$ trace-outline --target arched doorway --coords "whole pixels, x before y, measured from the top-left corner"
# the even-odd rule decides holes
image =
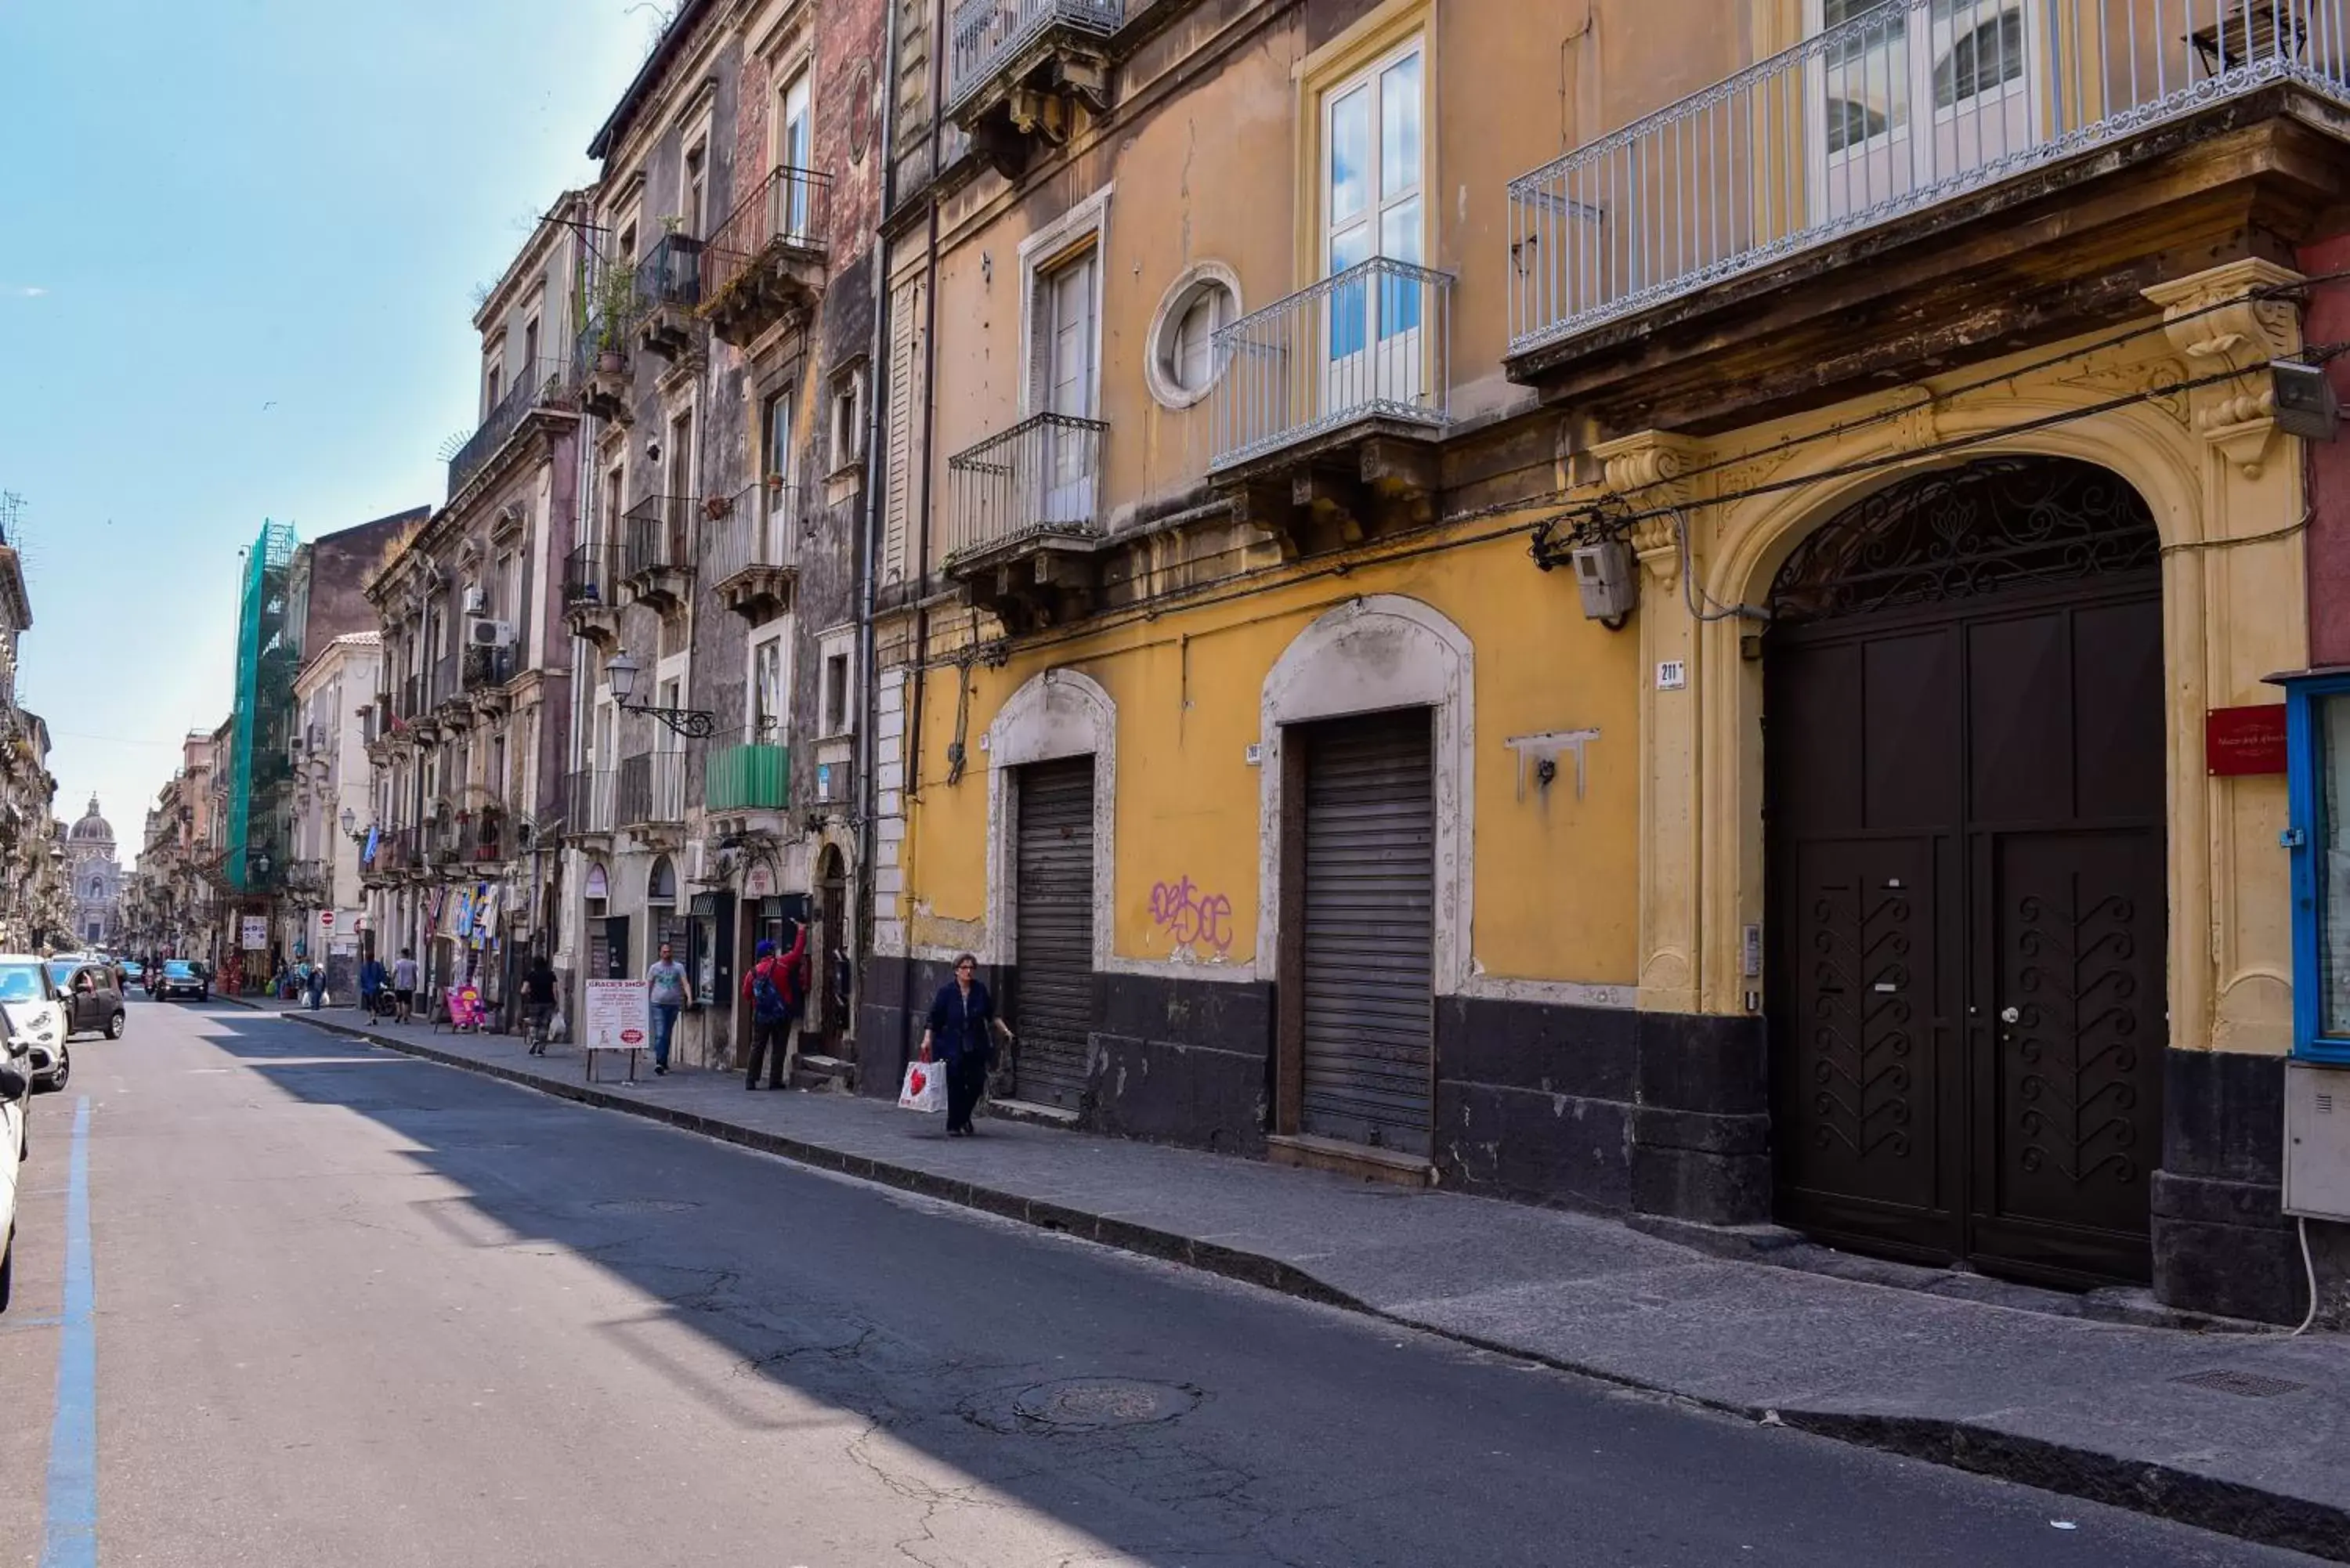
[[[807,955],[811,998],[815,1005],[811,1021],[818,1036],[820,1054],[837,1058],[848,1022],[848,977],[847,919],[847,897],[844,857],[837,845],[826,845],[818,858],[816,884],[816,923]]]
[[[2159,1150],[2166,1018],[2165,714],[2158,535],[2143,498],[2109,471],[2071,459],[1998,458],[1905,480],[1853,505],[1802,541],[1774,579],[1765,645],[1765,824],[1773,955],[1769,984],[1777,1207],[1782,1219],[1843,1245],[2071,1285],[2148,1277],[2148,1178]]]

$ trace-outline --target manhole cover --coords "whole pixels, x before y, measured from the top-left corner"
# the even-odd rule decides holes
[[[700,1206],[692,1201],[640,1198],[596,1201],[588,1206],[598,1212],[632,1214],[640,1213],[667,1213],[689,1211]]]
[[[1038,1385],[1016,1396],[1012,1412],[1023,1426],[1066,1431],[1089,1431],[1163,1422],[1186,1415],[1200,1403],[1200,1391],[1187,1386],[1120,1379],[1076,1379]]]
[[[2216,1369],[2182,1376],[2173,1379],[2178,1383],[2247,1397],[2266,1398],[2299,1391],[2308,1386],[2302,1383],[2253,1373]]]

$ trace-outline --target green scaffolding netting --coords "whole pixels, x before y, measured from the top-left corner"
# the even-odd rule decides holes
[[[241,602],[230,782],[228,842],[223,870],[237,891],[263,890],[283,874],[286,846],[285,818],[291,772],[287,748],[292,712],[292,679],[300,658],[300,630],[288,615],[289,575],[298,542],[292,525],[266,521],[247,557]]]

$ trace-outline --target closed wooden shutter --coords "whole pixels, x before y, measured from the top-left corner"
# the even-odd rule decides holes
[[[1302,726],[1295,732],[1305,744],[1301,1132],[1423,1157],[1432,1150],[1434,815],[1430,720],[1426,710]]]
[[[1080,1109],[1094,1014],[1094,760],[1089,756],[1019,769],[1015,904],[1015,1022],[1019,1038],[1015,1092],[1022,1099],[1073,1110]]]
[[[907,552],[913,514],[920,493],[917,434],[926,391],[927,361],[922,351],[922,318],[925,280],[916,276],[896,289],[890,307],[890,346],[881,580],[885,585],[904,580],[910,571]],[[917,573],[928,570],[928,562],[912,566]]]

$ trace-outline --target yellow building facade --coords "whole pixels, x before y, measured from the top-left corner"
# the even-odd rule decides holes
[[[2178,75],[2158,93],[2090,75],[2074,33],[2022,4],[1702,6],[1500,7],[1471,0],[1010,6],[1045,18],[979,35],[902,7],[890,244],[889,495],[876,629],[878,902],[858,1029],[868,1089],[888,1093],[955,954],[979,956],[1020,1035],[994,1085],[1008,1108],[1109,1131],[1692,1225],[1784,1221],[1854,1247],[2069,1284],[2149,1279],[2173,1301],[2251,1312],[2278,1258],[2272,1195],[2216,1151],[2289,1041],[2283,781],[2206,775],[2202,718],[2307,659],[2302,454],[2266,400],[2268,363],[2301,353],[2299,246],[2329,197],[2336,61],[2216,62],[2108,6],[2103,42]]]

